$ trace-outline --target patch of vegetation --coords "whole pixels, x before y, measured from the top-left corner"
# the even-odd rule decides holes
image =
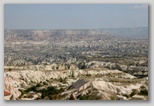
[[[7,70],[12,71],[12,69],[10,68]]]
[[[97,100],[101,99],[101,97],[94,95],[96,96],[92,95],[82,95],[84,96],[80,96],[79,99],[80,100]]]
[[[41,83],[39,83],[35,86],[37,87],[41,87]]]
[[[57,88],[53,86],[47,86],[49,87],[38,90],[37,88],[43,86],[39,83],[35,85],[31,87],[30,87],[27,89],[21,92],[23,93],[18,97],[20,98],[24,95],[22,94],[27,94],[32,91],[36,93],[41,93],[42,94],[40,99],[47,99],[54,100],[62,98],[58,95],[65,90],[63,88],[59,89],[55,89]]]
[[[143,85],[141,86],[140,87],[140,92],[137,94],[142,95],[148,96],[148,89]]]
[[[143,86],[140,86],[141,89],[145,89],[146,87],[142,85]]]
[[[111,100],[117,100],[117,98],[118,100],[117,95],[112,95],[111,98]]]
[[[86,74],[86,76],[91,76],[91,74]]]
[[[47,98],[51,99],[49,100],[53,100],[57,99],[59,93],[63,92],[65,90],[63,89],[56,89],[55,87],[51,86],[50,86],[46,89],[42,89],[39,91],[38,92],[42,93],[41,97],[42,99]]]
[[[32,91],[36,92],[37,91],[36,87],[37,89],[37,85],[36,85],[34,86],[33,86],[29,88],[26,90],[25,91],[25,92],[29,92]]]
[[[97,95],[97,92],[91,92],[93,93],[89,93],[85,95],[82,95],[81,97],[81,95],[77,97],[79,100],[100,100],[101,98],[101,96]]]
[[[124,97],[129,98],[129,95],[127,94],[123,94],[123,96],[126,96]]]
[[[59,80],[59,82],[66,83],[66,77],[64,78],[60,77]]]
[[[130,95],[130,97],[131,97],[138,93],[139,92],[135,89],[132,89],[132,91]]]
[[[146,89],[142,89],[139,94],[142,95],[148,96],[148,90]]]
[[[140,90],[139,94],[142,95],[148,96],[148,89],[144,88]]]
[[[74,78],[75,76],[74,75],[74,71],[72,71],[71,77]]]

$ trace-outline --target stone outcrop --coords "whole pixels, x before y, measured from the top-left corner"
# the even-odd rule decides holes
[[[115,69],[126,72],[127,73],[138,76],[144,77],[148,76],[148,67],[142,66],[130,66],[118,64],[109,62],[105,62],[95,61],[91,61],[85,65],[87,66],[85,67],[90,68],[95,68],[99,67],[111,69]]]
[[[24,88],[36,83],[42,82],[53,79],[58,79],[62,78],[63,79],[67,78],[70,80],[66,80],[66,84],[62,84],[59,86],[63,86],[65,87],[71,84],[75,81],[71,81],[71,78],[77,78],[83,76],[101,76],[105,76],[109,74],[107,73],[114,74],[112,75],[117,74],[123,76],[123,78],[129,78],[127,79],[135,78],[135,77],[130,75],[117,70],[100,69],[96,70],[82,70],[76,69],[78,70],[73,70],[55,71],[32,71],[28,70],[18,71],[5,72],[4,75],[4,88],[10,92],[12,95],[13,93],[13,98],[15,99],[20,96],[21,92],[20,93],[19,89]]]
[[[130,99],[133,100],[146,100],[145,96],[141,95],[135,95]]]
[[[89,94],[93,94],[94,91],[96,97],[92,99],[100,98],[98,99],[102,100],[100,99],[105,100],[119,100],[117,99],[123,100],[127,100],[129,99],[124,96],[121,95],[126,95],[131,94],[133,88],[134,89],[140,89],[140,86],[143,84],[126,85],[125,87],[120,85],[116,85],[109,82],[101,81],[90,81],[82,79],[79,79],[79,80],[72,84],[66,92],[62,92],[64,93],[62,94],[69,95],[68,98],[76,98],[80,99],[85,95],[93,96]],[[139,97],[143,97],[140,99],[145,99],[145,97],[141,96]],[[136,96],[132,97],[135,98],[136,98]],[[88,99],[88,96],[84,96],[87,97]],[[93,98],[91,97],[90,97],[91,99]],[[116,95],[118,94],[119,96]],[[86,99],[85,97],[84,99]]]

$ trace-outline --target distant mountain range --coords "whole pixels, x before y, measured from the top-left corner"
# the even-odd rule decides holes
[[[86,29],[71,30],[65,29],[67,30],[5,30],[4,33],[5,37],[4,35],[4,40],[7,41],[66,41],[64,42],[73,41],[80,41],[84,40],[85,41],[89,41],[100,40],[105,38],[105,39],[113,37],[111,34],[103,31],[99,31],[95,29],[88,29],[84,30]]]
[[[104,31],[109,33],[115,36],[123,37],[130,38],[139,38],[148,39],[148,27],[138,27],[134,28],[111,28],[99,29],[100,31]]]
[[[45,40],[50,41],[67,41],[65,42],[72,40],[70,41],[75,41],[88,40],[86,41],[100,40],[106,38],[116,37],[127,38],[147,39],[148,39],[148,27],[139,27],[137,28],[118,28],[112,29],[114,28],[104,29],[75,29],[73,30],[69,29],[59,30],[61,29],[53,30],[5,30],[4,33],[4,40],[7,41],[23,41],[27,40],[34,41],[41,41]]]

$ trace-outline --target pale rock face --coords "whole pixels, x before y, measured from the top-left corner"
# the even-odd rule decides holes
[[[53,64],[51,65],[52,69],[53,70],[57,70],[57,66],[58,68],[57,64]]]
[[[46,65],[45,68],[45,70],[52,70],[52,66],[50,65]]]
[[[7,94],[9,95],[4,95],[4,100],[16,100],[13,96],[12,94]]]
[[[21,93],[18,89],[19,88],[14,87],[15,83],[23,83],[18,80],[16,82],[11,79],[13,78],[6,78],[8,79],[3,79],[5,80],[4,89],[8,90],[12,95],[13,96],[13,100],[14,100],[18,97],[19,97]],[[5,99],[5,98],[4,97],[4,99]]]
[[[64,64],[60,64],[59,66],[58,64],[58,70],[62,70],[66,69]]]
[[[128,69],[127,65],[119,65],[120,67],[123,71],[127,71],[127,67]]]
[[[139,74],[139,75],[143,75],[147,76],[148,74],[148,67],[140,66],[129,66],[121,64],[119,64],[108,62],[95,61],[91,61],[87,63],[82,62],[84,63],[79,63],[78,65],[76,64],[71,63],[69,64],[55,64],[57,63],[46,65],[34,65],[22,66],[18,67],[10,66],[5,66],[5,69],[21,70],[33,70],[42,71],[47,70],[45,71],[58,70],[63,70],[70,69],[70,70],[89,68],[95,69],[96,68],[106,68],[111,70],[115,70],[118,69],[118,70],[126,72],[130,74],[135,75]],[[142,71],[142,74],[141,73]]]
[[[140,59],[139,64],[142,64],[146,62],[145,60],[141,60]]]
[[[146,67],[139,67],[135,66],[132,66],[128,67],[128,70],[131,71],[142,71],[140,72],[144,71],[148,71],[148,68]]]
[[[76,65],[72,64],[70,64],[70,68],[68,69],[78,69]]]
[[[140,66],[130,66],[119,64],[108,62],[93,61],[91,61],[85,65],[87,66],[85,67],[91,68],[95,68],[99,67],[111,69],[118,69],[125,72],[135,75],[135,74],[132,73],[136,73],[137,76],[137,74],[142,75],[148,75],[147,71],[148,73],[148,67]],[[142,74],[140,73],[143,72]]]
[[[32,98],[21,98],[21,100],[35,100]]]
[[[78,78],[80,76],[95,75],[93,76],[99,75],[104,76],[109,73],[112,74],[121,74],[126,78],[130,78],[128,79],[135,78],[135,77],[129,74],[123,73],[122,71],[105,69],[93,70],[86,70],[77,69],[73,70],[68,70],[58,71],[54,70],[50,71],[33,71],[27,70],[19,71],[5,72],[4,75],[4,88],[10,92],[13,96],[14,100],[15,99],[19,97],[21,93],[19,90],[20,89],[25,87],[29,87],[32,83],[39,83],[43,81],[46,81],[51,79],[68,78],[66,81],[66,84],[60,84],[60,86],[65,87],[70,85],[75,82]],[[126,89],[122,91],[130,91],[125,88],[113,87],[113,85],[104,81],[98,80],[92,82],[88,82],[83,80],[80,80],[75,83],[77,84],[73,84],[74,88],[79,90],[78,91],[77,93],[78,93],[82,90],[87,89],[87,88],[92,86],[94,88],[101,90],[109,89],[113,92],[117,92],[116,91],[117,88],[122,89]],[[69,77],[72,77],[76,79],[69,79]],[[88,92],[87,90],[84,92],[82,92],[83,94]],[[130,87],[126,88],[129,89],[129,88]]]
[[[13,62],[13,65],[16,66],[21,66],[26,65],[26,61],[24,60],[17,60]]]
[[[67,79],[66,81],[67,85],[70,85],[74,83],[75,82],[77,81],[73,79]]]
[[[133,100],[146,100],[144,96],[139,95],[135,95],[130,99]]]
[[[125,96],[117,95],[119,101],[120,100],[128,100]]]
[[[109,82],[101,81],[90,81],[82,79],[80,79],[74,83],[70,86],[69,90],[68,90],[62,94],[69,94],[67,95],[71,96],[70,93],[74,95],[74,99],[75,98],[79,95],[83,95],[81,96],[88,94],[89,94],[89,92],[97,91],[98,92],[98,96],[101,96],[103,100],[109,100],[113,94],[130,94],[132,91],[132,89],[139,89],[141,85],[142,84],[134,85],[128,85],[124,87],[122,86],[115,85]],[[126,99],[126,97],[121,97],[121,96],[117,98]]]

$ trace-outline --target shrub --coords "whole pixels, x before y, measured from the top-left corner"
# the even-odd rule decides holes
[[[118,100],[117,95],[113,95],[112,97],[111,95],[111,100],[117,100],[117,98]]]
[[[39,82],[36,86],[36,87],[40,87],[41,85]]]
[[[25,91],[25,92],[29,92],[32,91],[36,92],[36,88],[38,87],[35,86],[33,86],[31,87],[26,90]]]
[[[141,89],[145,89],[145,86],[141,85],[143,86],[140,86]]]
[[[132,89],[132,91],[130,95],[130,97],[134,96],[137,92],[137,90],[136,89]]]
[[[13,70],[9,68],[8,70],[11,71]]]
[[[92,94],[89,94],[81,96],[81,95],[76,98],[79,98],[79,100],[100,100],[102,98],[95,93],[90,93]]]
[[[66,78],[64,78],[60,77],[59,80],[59,82],[64,82],[62,83],[66,82]]]
[[[138,94],[142,95],[146,95],[147,96],[148,94],[148,90],[146,89],[141,89],[140,93]]]

